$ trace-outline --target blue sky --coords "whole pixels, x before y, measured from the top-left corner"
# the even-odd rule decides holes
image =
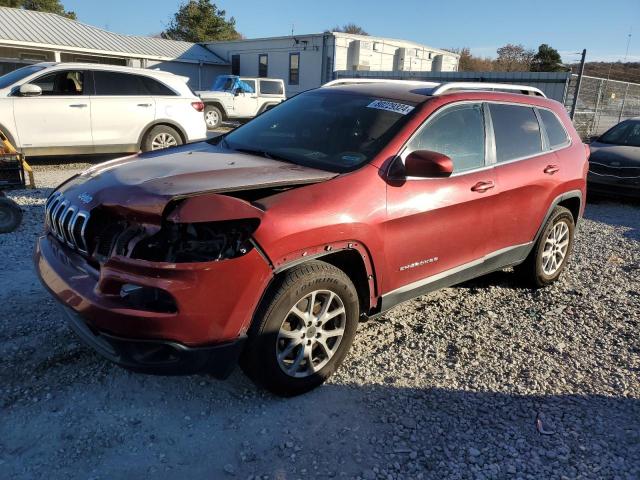
[[[573,53],[587,47],[589,60],[621,60],[625,57],[628,35],[632,31],[628,60],[640,61],[640,0],[570,0],[540,1],[502,0],[444,1],[436,2],[429,0],[324,0],[320,1],[286,0],[222,0],[215,3],[236,18],[238,30],[248,38],[288,35],[293,27],[297,34],[320,32],[335,25],[354,21],[373,35],[406,39],[441,48],[469,46],[476,55],[495,56],[495,49],[507,43],[520,43],[533,49],[542,43],[548,43],[560,51],[565,62],[573,62],[579,57]],[[164,29],[181,2],[177,0],[61,0],[66,8],[76,12],[80,21],[120,33],[145,35],[159,32]]]

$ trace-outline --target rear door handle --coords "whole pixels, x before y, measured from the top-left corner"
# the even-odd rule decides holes
[[[559,171],[559,167],[556,165],[549,165],[543,170],[545,174],[553,175]]]
[[[89,105],[85,104],[72,104],[68,106],[71,108],[85,108]]]
[[[495,187],[495,185],[493,181],[483,181],[485,182],[480,182],[476,183],[472,188],[471,186],[471,190],[475,192],[483,193]]]

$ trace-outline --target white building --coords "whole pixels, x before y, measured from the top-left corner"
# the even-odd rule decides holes
[[[337,71],[383,71],[446,72],[457,71],[459,55],[413,42],[379,37],[357,35],[335,32],[321,34],[297,35],[290,36],[205,43],[206,47],[231,65],[233,74],[248,76],[265,76],[284,79],[288,96],[319,86],[332,79]]]
[[[127,66],[159,69],[190,77],[190,86],[194,89],[200,89],[211,84],[219,74],[228,73],[230,68],[228,63],[203,46],[189,42],[175,41],[149,37],[117,34],[54,14],[13,8],[0,7],[0,75],[25,65],[43,61],[104,63]]]
[[[217,75],[230,73],[248,76],[280,78],[284,80],[288,96],[319,86],[335,77],[337,72],[448,72],[457,71],[459,55],[408,41],[333,32],[200,44],[141,36],[117,34],[54,14],[0,6],[0,75],[27,64],[43,61],[68,62],[94,62],[164,70],[188,77],[190,86],[195,90],[204,90],[210,87]]]

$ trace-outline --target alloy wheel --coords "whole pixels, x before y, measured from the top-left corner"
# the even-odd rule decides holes
[[[177,146],[178,144],[176,138],[172,135],[168,133],[160,133],[153,138],[151,145],[151,150],[158,150]]]
[[[283,372],[290,376],[298,378],[308,377],[321,370],[331,359],[337,351],[345,332],[346,318],[346,311],[342,299],[334,292],[327,290],[315,290],[297,301],[287,314],[278,332],[276,353],[278,363]]]
[[[542,269],[545,275],[552,276],[560,269],[566,257],[569,245],[569,228],[566,222],[560,221],[552,227],[546,238],[542,255]]]

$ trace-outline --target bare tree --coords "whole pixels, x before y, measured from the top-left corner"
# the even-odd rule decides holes
[[[514,71],[530,71],[531,66],[535,53],[533,50],[527,49],[522,45],[508,44],[497,49],[498,58],[496,59],[495,64],[496,70],[509,72]]]
[[[363,28],[352,22],[351,22],[341,26],[336,26],[329,31],[348,33],[349,34],[354,34],[367,36],[369,35]]]

